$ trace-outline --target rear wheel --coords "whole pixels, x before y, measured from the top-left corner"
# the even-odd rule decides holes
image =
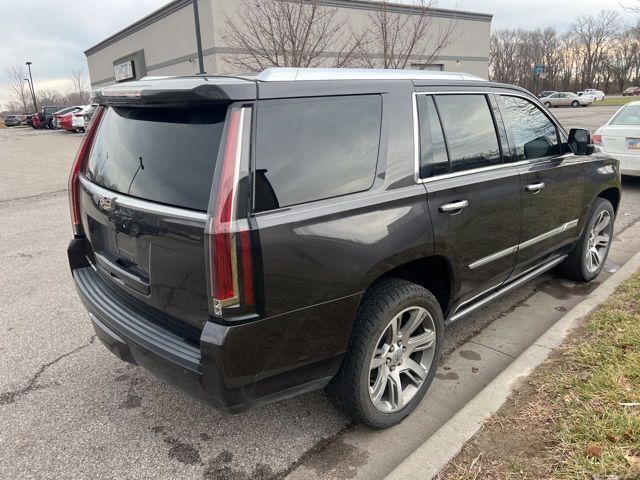
[[[441,351],[444,323],[440,306],[434,296],[421,286],[399,279],[389,278],[379,282],[368,291],[363,300],[354,325],[350,345],[340,370],[327,388],[328,393],[339,407],[356,422],[375,428],[385,428],[399,422],[411,413],[421,401],[434,378]]]
[[[613,237],[615,214],[612,204],[604,198],[597,198],[591,210],[591,214],[582,235],[565,261],[560,265],[559,270],[561,274],[573,280],[587,282],[593,280],[602,270],[608,255]]]

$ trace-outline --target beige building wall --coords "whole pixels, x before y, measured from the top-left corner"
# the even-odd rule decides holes
[[[160,9],[86,51],[92,88],[98,88],[115,83],[113,65],[119,62],[134,59],[137,78],[150,75],[185,75],[199,73],[192,0],[175,0]],[[491,15],[437,10],[430,26],[436,31],[446,28],[453,23],[454,32],[452,43],[443,50],[435,63],[443,65],[444,70],[465,72],[487,78],[488,72],[488,59]],[[209,73],[231,72],[233,69],[225,60],[230,51],[223,38],[227,16],[237,20],[239,7],[245,0],[199,0],[201,34],[205,71]],[[338,20],[347,21],[357,31],[368,22],[371,2],[359,0],[323,0],[326,5],[338,9]],[[325,65],[332,66],[335,60],[328,52]],[[410,61],[416,66],[421,65],[421,59],[417,56]],[[399,7],[405,12],[411,9]]]
[[[447,46],[433,63],[442,64],[446,71],[459,71],[477,75],[487,79],[488,73],[488,59],[491,23],[489,15],[483,15],[483,20],[469,20],[467,12],[457,12],[460,18],[432,17],[430,28],[436,32],[453,28],[452,43]],[[363,30],[369,21],[370,7],[374,2],[352,0],[348,1],[326,1],[328,7],[337,9],[336,20],[352,26],[353,30],[357,32]],[[219,52],[227,51],[223,36],[227,17],[234,19],[239,17],[238,12],[242,9],[243,0],[206,0],[212,3],[212,21],[214,37],[214,42]],[[233,69],[225,61],[226,54],[220,52],[218,63],[221,71],[229,71]],[[334,66],[335,57],[328,57],[324,66]],[[417,56],[410,63],[419,65],[423,59]],[[434,45],[427,43],[425,52],[433,51]],[[457,13],[452,11],[441,10],[442,14]],[[424,46],[420,45],[416,50],[421,52]]]

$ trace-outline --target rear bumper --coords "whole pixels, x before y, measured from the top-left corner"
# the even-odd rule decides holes
[[[620,164],[621,175],[640,176],[640,151],[636,154],[612,153],[607,151],[607,154],[618,160]]]
[[[321,388],[326,385],[337,372],[348,343],[348,333],[327,338],[316,341],[310,337],[327,322],[319,321],[319,316],[329,315],[352,310],[350,306],[333,302],[321,306],[319,311],[313,306],[309,312],[298,312],[240,325],[223,325],[209,321],[204,325],[199,342],[189,341],[174,328],[168,328],[171,318],[158,311],[138,302],[103,277],[103,273],[94,268],[83,254],[85,241],[76,239],[69,245],[69,256],[74,280],[79,296],[88,310],[97,336],[109,350],[124,361],[140,365],[164,381],[221,410],[229,412],[239,412],[250,408]],[[360,298],[352,298],[349,303],[357,307]]]

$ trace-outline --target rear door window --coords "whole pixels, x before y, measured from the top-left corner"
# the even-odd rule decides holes
[[[375,177],[381,124],[382,100],[379,95],[303,98],[260,101],[257,110],[255,193],[255,211],[263,211],[363,191],[371,187]]]
[[[435,99],[447,142],[451,164],[452,172],[484,167],[502,163],[501,153],[493,118],[486,96],[479,94],[453,94],[451,95],[436,95]]]
[[[506,122],[510,126],[513,139],[511,143],[515,150],[515,161],[529,160],[547,157],[560,154],[561,149],[556,126],[542,111],[538,106],[523,98],[504,95],[499,95],[502,109]]]
[[[213,176],[226,114],[226,107],[178,109],[154,108],[112,108],[107,109],[96,136],[85,171],[87,178],[97,184],[114,191],[160,203],[197,210],[206,211],[211,191]]]

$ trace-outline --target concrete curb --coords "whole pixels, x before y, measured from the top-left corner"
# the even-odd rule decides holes
[[[547,359],[551,352],[561,344],[580,319],[588,315],[611,295],[619,285],[640,269],[640,252],[635,255],[583,300],[569,311],[540,337],[433,435],[419,447],[387,476],[385,480],[426,480],[435,477],[461,450],[465,443],[478,432],[486,420],[504,404],[516,383],[523,377],[530,375],[534,369]]]

